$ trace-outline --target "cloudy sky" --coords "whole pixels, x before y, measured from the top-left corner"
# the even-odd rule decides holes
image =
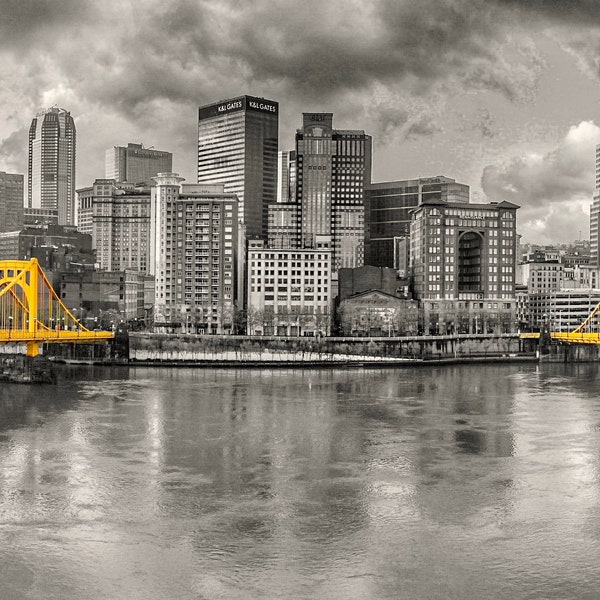
[[[594,185],[594,147],[600,140],[600,1],[591,0],[302,0],[3,0],[0,27],[0,98],[3,109],[0,121],[0,170],[26,173],[27,130],[37,111],[56,104],[70,111],[77,123],[77,185],[85,187],[104,174],[104,149],[135,142],[174,152],[174,169],[191,182],[195,181],[198,105],[247,93],[280,102],[280,149],[292,148],[294,131],[300,125],[302,111],[331,111],[337,128],[363,129],[374,137],[374,181],[445,175],[471,185],[473,201],[507,200],[520,204],[519,229],[524,241],[541,243],[569,241],[589,236],[589,206]]]

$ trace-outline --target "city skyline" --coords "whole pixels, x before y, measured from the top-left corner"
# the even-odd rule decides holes
[[[136,141],[173,152],[173,168],[190,183],[195,182],[196,114],[200,105],[243,94],[272,98],[281,105],[279,149],[292,150],[295,130],[301,126],[301,112],[332,111],[340,128],[360,128],[373,137],[373,181],[446,175],[471,186],[474,201],[507,200],[520,204],[519,231],[527,242],[562,242],[587,236],[594,181],[594,145],[600,141],[600,114],[596,50],[600,20],[600,8],[585,0],[559,3],[535,1],[376,2],[330,3],[325,8],[314,3],[260,3],[245,7],[227,1],[209,7],[195,2],[146,2],[136,5],[63,0],[49,5],[8,1],[0,31],[0,52],[5,65],[4,116],[0,123],[0,171],[26,173],[28,124],[37,112],[57,103],[73,114],[78,132],[77,187],[89,185],[103,173],[104,152],[110,147]],[[111,34],[94,35],[100,28]]]

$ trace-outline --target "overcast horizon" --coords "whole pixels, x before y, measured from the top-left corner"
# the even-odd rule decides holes
[[[519,205],[518,229],[526,243],[561,243],[589,237],[589,211],[594,185],[594,147],[600,140],[599,72],[600,40],[600,5],[589,1],[510,0],[332,1],[324,6],[317,2],[256,2],[173,0],[130,2],[78,0],[4,0],[0,36],[4,84],[0,92],[5,110],[0,125],[0,170],[26,174],[28,128],[36,113],[55,104],[71,112],[77,126],[77,187],[85,187],[104,174],[104,150],[132,142],[173,152],[173,168],[190,182],[196,182],[198,106],[248,93],[280,102],[280,150],[292,149],[302,112],[333,112],[335,129],[362,129],[373,137],[373,181],[444,175],[471,186],[473,202],[509,201]]]

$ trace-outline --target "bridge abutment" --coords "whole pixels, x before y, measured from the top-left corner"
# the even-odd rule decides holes
[[[29,356],[20,354],[0,354],[0,381],[18,383],[54,383],[56,379],[53,363],[43,356]]]

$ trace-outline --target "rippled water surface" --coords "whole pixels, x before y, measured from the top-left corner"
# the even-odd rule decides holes
[[[286,598],[375,599],[597,599],[600,595],[600,405],[598,366],[473,366],[357,371],[230,371],[72,368],[61,371],[56,387],[4,385],[0,390],[0,598],[5,599],[275,599]]]

